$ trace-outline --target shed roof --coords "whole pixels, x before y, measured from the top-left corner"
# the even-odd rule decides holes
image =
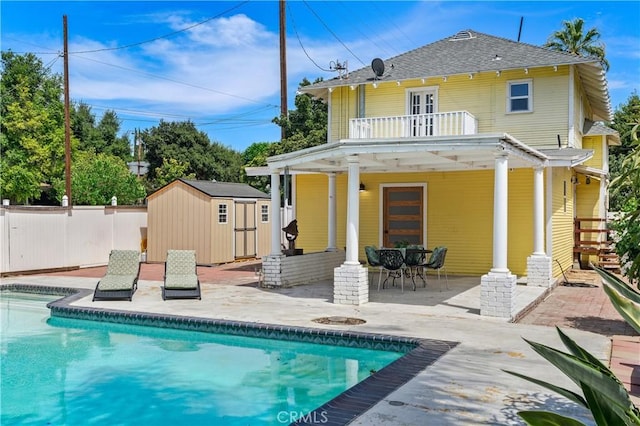
[[[268,199],[271,196],[244,183],[216,182],[216,181],[181,179],[173,181],[152,194],[148,197],[154,197],[170,186],[178,182],[185,184],[197,190],[210,197],[231,198]]]
[[[247,184],[241,183],[219,182],[214,181],[179,179],[182,182],[212,197],[243,198],[270,198],[269,195],[252,187]]]

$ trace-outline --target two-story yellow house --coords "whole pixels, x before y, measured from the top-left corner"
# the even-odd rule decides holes
[[[371,66],[299,89],[327,102],[329,113],[327,144],[267,159],[272,179],[272,209],[280,209],[279,189],[280,175],[285,171],[292,175],[295,218],[304,229],[297,242],[307,252],[344,253],[340,265],[333,270],[335,303],[359,304],[368,301],[368,276],[359,259],[365,259],[364,246],[392,247],[397,241],[448,248],[446,267],[450,274],[478,275],[481,285],[481,315],[512,317],[517,275],[526,276],[527,285],[549,287],[560,273],[557,261],[567,269],[574,261],[574,217],[605,217],[608,145],[619,143],[618,134],[598,122],[611,120],[611,111],[605,74],[598,59],[577,56],[468,30],[384,61],[376,57]],[[271,255],[265,258],[265,272],[283,259],[278,238],[273,238]],[[275,219],[271,229],[277,236],[281,224]]]

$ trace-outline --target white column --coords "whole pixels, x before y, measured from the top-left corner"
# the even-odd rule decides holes
[[[359,160],[357,156],[351,156],[347,158],[348,166],[348,191],[347,196],[348,200],[347,207],[347,223],[346,246],[346,257],[345,264],[350,265],[359,265],[358,254],[359,209]]]
[[[552,284],[552,265],[551,258],[546,255],[544,242],[545,235],[544,184],[544,168],[540,166],[534,168],[533,183],[533,203],[534,201],[533,224],[534,250],[532,255],[527,258],[527,286],[548,287]]]
[[[336,194],[336,173],[329,173],[328,176],[328,246],[326,251],[337,251],[336,237],[337,221]]]
[[[271,256],[277,256],[282,254],[281,249],[281,220],[280,188],[280,176],[279,169],[271,172],[271,200],[272,222]]]
[[[517,277],[511,273],[507,267],[508,231],[507,221],[508,217],[508,160],[506,154],[496,155],[494,175],[494,212],[493,235],[493,266],[489,273],[481,276],[481,293],[480,297],[481,305],[480,313],[484,316],[492,316],[512,319],[515,314],[516,285]]]
[[[534,255],[545,255],[544,242],[544,202],[543,167],[536,167],[534,170],[534,235]]]
[[[493,235],[493,266],[490,272],[504,273],[509,272],[507,265],[507,245],[508,223],[508,162],[506,154],[496,156],[495,160],[494,191],[494,212]]]

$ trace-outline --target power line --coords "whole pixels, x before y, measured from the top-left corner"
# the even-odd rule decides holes
[[[81,56],[73,56],[80,59],[81,59],[98,63],[116,68],[122,69],[128,71],[138,74],[148,76],[186,86],[219,94],[243,100],[254,103],[259,104],[265,105],[271,107],[279,107],[279,105],[269,104],[265,104],[259,101],[252,99],[224,92],[209,88],[175,80],[170,78],[157,75],[128,68],[113,64]]]
[[[290,6],[287,3],[287,8],[289,12],[289,15],[291,18],[292,23],[294,32],[301,48],[307,57],[315,66],[321,70],[326,72],[330,72],[334,70],[329,69],[325,69],[323,68],[319,65],[312,59],[303,45],[300,37],[298,33]]]
[[[311,7],[306,0],[303,0],[303,2],[307,7],[316,17],[323,25],[327,31],[329,31],[340,44],[356,59],[364,66],[366,66],[366,64],[350,49],[346,45],[327,25]]]
[[[125,49],[138,46],[174,36],[180,33],[188,31],[198,26],[202,25],[220,17],[240,7],[249,2],[249,0],[246,0],[226,10],[215,16],[206,19],[197,23],[176,31],[160,36],[147,40],[122,46],[120,46],[109,48],[104,48],[92,50],[80,51],[74,52],[70,52],[70,54],[80,54],[110,51]]]

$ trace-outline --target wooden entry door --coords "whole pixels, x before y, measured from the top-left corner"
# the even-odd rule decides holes
[[[256,222],[256,201],[235,201],[235,222],[234,226],[235,248],[234,256],[236,259],[245,258],[252,258],[256,257],[257,238],[256,235],[257,231]]]
[[[387,187],[383,188],[383,247],[394,247],[395,243],[404,242],[410,244],[423,244],[423,228],[424,218],[423,187],[419,186],[412,186],[408,187]]]

